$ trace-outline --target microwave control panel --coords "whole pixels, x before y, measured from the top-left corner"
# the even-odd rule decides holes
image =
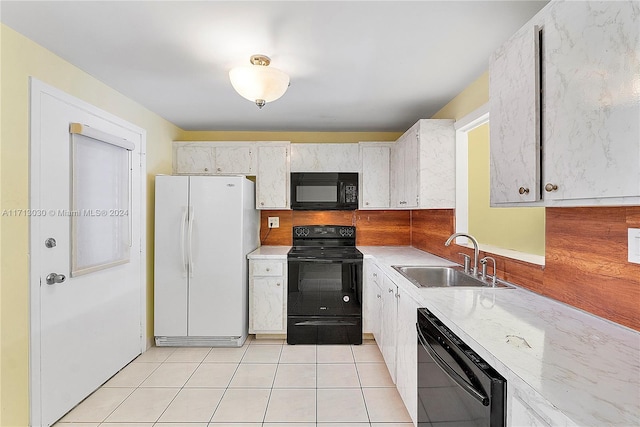
[[[345,202],[348,203],[357,203],[357,186],[355,185],[346,185],[345,188]]]

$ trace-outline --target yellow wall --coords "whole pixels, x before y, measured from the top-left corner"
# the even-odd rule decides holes
[[[181,131],[175,126],[6,26],[2,25],[0,31],[1,70],[0,79],[1,102],[0,135],[0,209],[26,209],[29,204],[28,196],[29,170],[28,158],[29,140],[28,128],[29,118],[29,75],[36,78],[147,130],[148,235],[153,236],[153,198],[152,177],[159,173],[171,173],[171,142]],[[0,393],[1,399],[0,426],[24,426],[28,424],[28,340],[29,308],[28,255],[28,219],[24,217],[0,217],[1,244],[0,279],[2,286],[0,292]],[[147,249],[148,287],[148,332],[152,332],[152,279],[153,239],[148,239]]]
[[[469,145],[468,150],[470,160],[468,169],[469,207],[468,217],[469,221],[469,232],[477,238],[479,242],[517,251],[544,256],[545,252],[545,221],[544,208],[491,208],[489,204],[490,190],[489,123],[472,130],[468,134]]]
[[[477,238],[480,243],[537,255],[545,255],[545,208],[490,208],[489,203],[489,123],[468,133],[469,150],[468,155],[469,182],[468,231]],[[488,72],[487,71],[433,116],[433,118],[445,118],[460,119],[488,102],[489,98],[489,83]]]
[[[489,79],[488,72],[486,72],[473,82],[463,91],[436,113],[432,118],[437,119],[453,119],[458,120],[462,118],[488,102],[489,98]]]

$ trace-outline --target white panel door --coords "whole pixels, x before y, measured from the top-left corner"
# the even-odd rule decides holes
[[[144,135],[144,130],[133,131],[115,123],[123,122],[63,93],[36,81],[32,81],[31,126],[31,209],[42,214],[30,217],[31,251],[31,318],[30,365],[31,421],[33,425],[51,425],[140,353],[143,345],[141,302],[144,271],[140,246],[143,216],[141,200],[142,180],[140,157]],[[70,216],[84,214],[71,212],[70,179],[71,175],[69,122],[76,122],[127,139],[136,145],[132,163],[131,205],[128,215],[132,218],[130,262],[77,277],[70,277]],[[54,272],[58,275],[55,283],[47,284],[46,277]],[[45,245],[46,239],[55,239],[55,246]]]
[[[383,278],[382,295],[382,323],[381,327],[382,341],[382,346],[381,351],[393,382],[396,383],[396,354],[397,332],[397,299],[396,295],[398,291],[398,287],[385,274]]]
[[[361,145],[361,167],[360,178],[361,182],[360,199],[360,209],[388,209],[390,205],[390,194],[389,190],[390,180],[390,148],[387,144],[378,146],[373,145]]]
[[[490,167],[491,191],[490,196],[492,204],[540,201],[540,132],[539,59],[538,26],[526,25],[490,57]]]
[[[639,92],[640,48],[640,3],[621,2],[557,2],[551,9],[544,28],[544,45],[545,69],[543,152],[544,158],[543,183],[545,200],[560,200],[640,196],[640,101]]]
[[[253,298],[254,304],[252,314],[253,324],[252,326],[254,331],[281,331],[285,329],[284,303],[284,284],[283,277],[272,278],[266,277],[255,277],[253,283]]]
[[[243,325],[246,325],[246,309],[243,308],[246,303],[242,297],[244,284],[242,263],[246,261],[242,253],[242,229],[243,207],[242,181],[245,177],[215,177],[195,176],[190,178],[190,195],[191,217],[189,250],[191,257],[188,302],[188,336],[243,336]]]
[[[188,265],[186,240],[189,210],[189,176],[157,176],[155,184],[155,234],[154,277],[154,336],[187,336],[187,303]]]
[[[256,208],[261,209],[288,209],[290,205],[289,200],[290,161],[289,150],[289,144],[283,145],[268,144],[258,146],[258,168],[256,180]]]

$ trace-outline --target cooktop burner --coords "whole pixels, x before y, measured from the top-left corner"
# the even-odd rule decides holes
[[[299,226],[293,227],[293,246],[288,254],[288,258],[305,259],[362,259],[363,255],[355,246],[356,238],[356,230],[354,226],[327,225],[310,225],[306,226]]]

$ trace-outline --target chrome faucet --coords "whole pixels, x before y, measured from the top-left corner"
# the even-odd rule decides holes
[[[490,256],[486,256],[480,260],[480,264],[482,265],[482,271],[481,276],[482,280],[488,279],[487,278],[487,277],[491,277],[492,279],[492,286],[495,287],[497,283],[497,279],[496,262],[495,258],[494,258]],[[486,270],[487,272],[487,265],[488,261],[492,261],[493,265],[493,276],[488,276],[487,275]]]
[[[445,246],[449,246],[453,240],[458,237],[466,237],[473,243],[474,247],[473,273],[474,276],[477,276],[478,272],[478,268],[479,248],[477,240],[472,236],[468,234],[464,233],[454,233],[449,237],[445,243]]]

